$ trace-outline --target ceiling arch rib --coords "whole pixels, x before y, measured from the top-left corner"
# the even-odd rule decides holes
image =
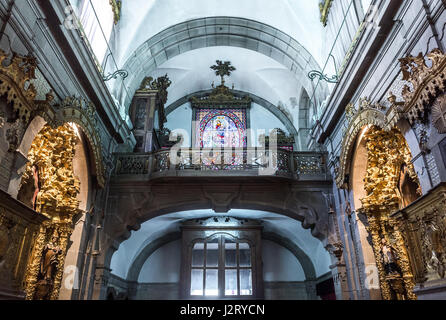
[[[193,50],[207,47],[224,46],[244,48],[268,56],[283,65],[301,80],[303,87],[309,92],[313,92],[313,84],[307,76],[309,70],[320,70],[319,65],[309,52],[298,42],[290,36],[271,26],[255,21],[241,18],[227,17],[210,17],[197,19],[181,23],[168,28],[154,36],[141,45],[127,61],[123,68],[129,71],[130,75],[126,80],[130,94],[135,92],[144,78],[169,59],[186,52]],[[116,80],[113,92],[120,103],[128,109],[132,100],[132,96],[126,96],[119,86],[121,82]],[[318,87],[315,97],[319,102],[325,99],[329,89],[324,85]]]
[[[253,102],[263,107],[270,112],[279,119],[291,135],[295,136],[299,135],[293,123],[284,112],[275,106],[275,105],[260,97],[251,93],[237,90],[233,90],[233,92],[236,97],[243,97],[247,96],[251,98]],[[189,102],[190,98],[195,97],[203,97],[209,95],[213,90],[204,90],[202,91],[196,92],[179,99],[171,104],[166,108],[166,116],[185,104]]]

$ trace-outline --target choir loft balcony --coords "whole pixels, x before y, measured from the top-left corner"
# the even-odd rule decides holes
[[[282,149],[272,150],[261,148],[198,149],[188,148],[184,149],[167,149],[149,153],[115,153],[115,168],[113,176],[113,180],[131,180],[144,181],[165,178],[223,178],[252,177],[282,179],[294,181],[327,181],[331,178],[327,169],[326,154],[319,152],[294,152]]]

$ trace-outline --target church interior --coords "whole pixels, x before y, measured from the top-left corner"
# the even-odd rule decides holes
[[[0,300],[194,300],[217,299],[242,300],[446,300],[446,0],[66,0],[0,0]]]

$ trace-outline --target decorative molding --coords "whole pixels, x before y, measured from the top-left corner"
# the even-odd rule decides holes
[[[358,135],[365,126],[372,125],[381,128],[385,128],[387,122],[386,115],[382,112],[384,107],[378,104],[373,104],[365,98],[360,100],[358,109],[355,108],[353,104],[348,104],[346,107],[346,118],[348,125],[344,132],[344,138],[342,144],[341,152],[338,165],[336,169],[336,183],[339,188],[348,188],[346,178],[349,173],[350,163],[349,163],[356,141]]]
[[[53,99],[52,92],[48,93],[45,101],[35,101],[37,108],[35,115],[41,116],[53,129],[61,126],[65,123],[71,122],[77,124],[85,134],[92,150],[94,159],[97,182],[100,187],[104,189],[105,183],[105,169],[102,152],[102,142],[99,132],[96,107],[91,102],[73,96],[65,98],[63,102],[59,105],[50,105]]]
[[[246,96],[241,98],[234,95],[229,88],[223,85],[220,85],[215,88],[210,95],[201,98],[195,97],[191,97],[190,101],[193,107],[200,108],[206,107],[207,108],[229,108],[227,107],[236,108],[248,108],[251,104],[251,98]]]
[[[437,129],[440,134],[442,134],[446,133],[446,94],[443,94],[435,100],[434,104],[432,106],[432,120],[433,126]]]
[[[417,57],[409,56],[400,60],[401,68],[403,75],[403,80],[407,81],[411,84],[412,88],[408,85],[403,86],[402,96],[404,100],[404,104],[399,106],[392,106],[392,108],[397,108],[400,115],[408,119],[411,125],[418,121],[425,121],[432,105],[438,97],[446,92],[446,55],[439,49],[435,49],[427,55],[427,59],[430,60],[432,66],[428,67],[426,58],[420,53]],[[443,126],[444,124],[444,112],[443,114]]]
[[[446,184],[442,183],[427,194],[406,208],[397,212],[392,216],[396,221],[398,226],[404,235],[404,241],[407,246],[413,274],[416,284],[421,287],[430,287],[429,283],[435,285],[446,282]]]
[[[17,112],[18,117],[27,123],[35,107],[33,102],[37,94],[37,92],[34,86],[30,81],[36,79],[35,72],[37,65],[36,59],[31,56],[21,56],[14,53],[10,59],[7,53],[0,49],[0,95],[6,95],[7,101],[12,104],[14,112]]]

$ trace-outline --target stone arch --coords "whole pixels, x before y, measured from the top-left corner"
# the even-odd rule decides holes
[[[19,149],[25,155],[26,155],[35,136],[39,132],[35,130],[40,129],[46,124],[54,128],[58,127],[66,123],[75,123],[83,132],[88,142],[89,151],[92,157],[92,174],[96,177],[98,185],[102,188],[105,186],[105,170],[102,153],[102,144],[96,117],[96,110],[94,106],[91,102],[87,102],[79,98],[72,97],[68,97],[56,108],[45,101],[35,114],[33,119],[28,125],[26,129],[25,134]]]
[[[198,184],[175,181],[168,183],[155,183],[148,186],[142,186],[128,191],[125,186],[112,186],[110,195],[112,199],[109,204],[107,214],[110,218],[105,221],[104,231],[107,235],[103,248],[117,247],[123,241],[128,239],[133,231],[139,230],[142,223],[159,216],[171,213],[192,210],[213,210],[218,213],[225,213],[232,209],[260,210],[284,215],[301,222],[304,229],[310,229],[313,236],[323,242],[326,241],[327,232],[328,208],[324,194],[329,193],[329,183],[314,186],[310,191],[285,183],[278,182],[252,183],[243,183],[231,181],[226,181],[224,185],[210,183]],[[169,196],[173,194],[177,195],[175,197]]]
[[[387,127],[387,119],[384,113],[372,107],[366,107],[357,112],[352,104],[347,105],[347,117],[350,117],[350,121],[348,126],[344,133],[339,161],[339,166],[336,173],[336,183],[338,187],[344,189],[348,187],[348,177],[349,177],[351,162],[348,160],[351,159],[358,136],[364,127],[373,125],[383,129]]]
[[[307,50],[296,40],[279,30],[263,23],[248,19],[232,17],[207,17],[183,22],[172,26],[162,31],[149,39],[136,50],[122,67],[129,72],[129,94],[135,93],[143,78],[167,60],[188,51],[207,47],[222,46],[230,46],[243,48],[258,52],[272,58],[286,67],[293,73],[305,75],[301,77],[304,86],[308,92],[313,91],[313,83],[305,76],[311,70],[320,70],[319,65]],[[120,88],[121,82],[116,81],[113,92],[120,102],[128,108],[131,104],[132,96],[121,96],[125,93]],[[324,93],[327,89],[326,84],[319,88],[315,98],[317,103],[325,99]]]
[[[268,101],[258,96],[251,93],[246,92],[237,90],[232,90],[232,93],[234,93],[234,96],[242,98],[248,96],[255,103],[263,107],[277,117],[283,124],[292,136],[297,136],[298,133],[292,121],[284,112]],[[190,98],[195,97],[199,98],[204,97],[212,93],[212,90],[204,90],[202,91],[196,92],[179,99],[171,104],[166,108],[166,116],[168,115],[186,103],[188,103]]]
[[[137,282],[142,268],[147,259],[158,249],[167,244],[181,239],[181,232],[173,232],[161,236],[151,241],[142,249],[131,263],[126,280],[129,282]],[[273,232],[262,232],[262,239],[271,241],[289,250],[294,255],[301,265],[304,271],[305,276],[307,280],[312,280],[316,279],[316,274],[314,266],[311,260],[305,252],[293,242],[278,234]]]

